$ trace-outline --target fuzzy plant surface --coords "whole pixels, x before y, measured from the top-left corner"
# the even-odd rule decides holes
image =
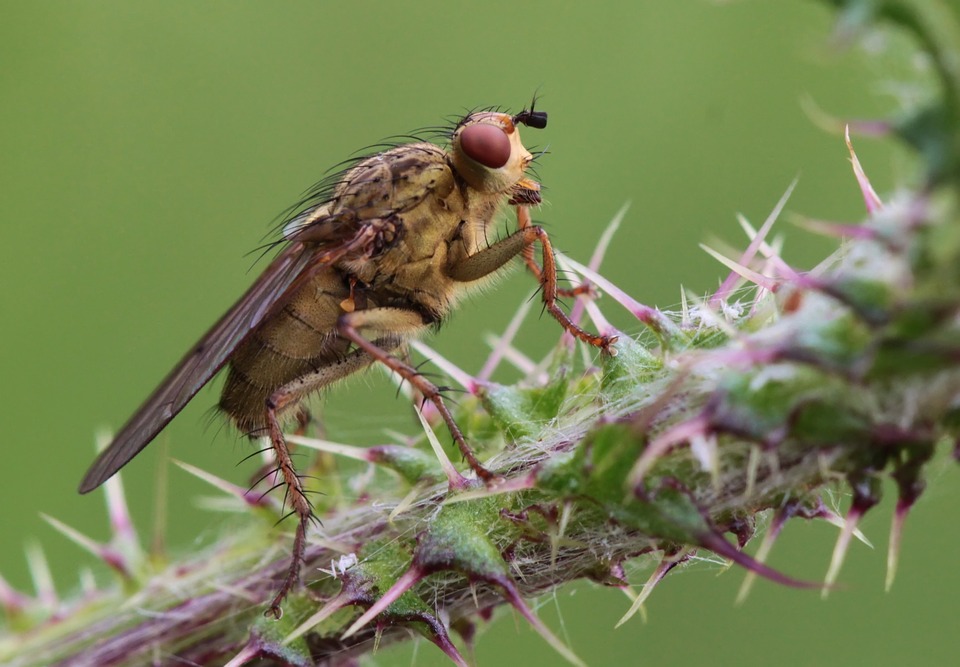
[[[933,63],[940,89],[926,107],[908,117],[869,126],[899,136],[918,151],[924,169],[915,188],[885,203],[875,194],[846,138],[868,217],[859,225],[806,220],[808,228],[839,238],[840,250],[810,272],[788,266],[766,237],[790,190],[759,229],[744,224],[751,241],[739,257],[730,259],[711,251],[732,273],[713,295],[688,301],[675,314],[644,306],[597,272],[618,217],[588,267],[560,258],[592,290],[574,303],[574,317],[588,317],[601,334],[619,335],[614,354],[596,358],[566,337],[540,363],[526,358],[509,343],[525,309],[501,338],[483,369],[474,376],[416,345],[465,391],[456,415],[466,437],[499,479],[485,486],[448,461],[431,425],[435,416],[422,410],[424,433],[368,449],[290,434],[299,452],[311,452],[310,476],[354,476],[349,495],[327,488],[313,501],[321,524],[310,532],[301,585],[286,598],[280,621],[262,613],[288,568],[290,541],[281,500],[266,481],[247,490],[181,463],[217,488],[243,517],[202,552],[160,562],[143,550],[127,513],[119,477],[106,483],[113,539],[100,544],[52,518],[47,520],[112,568],[117,580],[109,587],[89,582],[75,598],[62,601],[48,591],[29,597],[0,581],[0,601],[7,615],[0,639],[1,664],[84,666],[166,664],[231,665],[350,665],[379,645],[423,636],[462,666],[478,625],[500,607],[511,606],[569,663],[584,664],[533,613],[529,600],[565,583],[584,578],[627,591],[635,600],[624,620],[633,615],[667,573],[699,552],[710,552],[748,570],[743,593],[756,575],[796,587],[832,588],[862,516],[881,501],[881,481],[892,478],[898,490],[888,557],[888,584],[893,581],[904,520],[925,487],[924,470],[939,446],[960,454],[960,253],[960,9],[947,1],[834,2],[846,31],[882,22],[911,34]],[[763,562],[783,524],[793,518],[822,519],[842,526],[825,582],[803,582],[774,570]],[[638,338],[613,330],[593,296],[629,309],[646,328]],[[637,594],[626,579],[625,563],[647,553],[660,562]],[[488,380],[499,362],[512,362],[526,377],[510,387]],[[823,497],[839,488],[850,491],[853,503],[844,518],[829,510]],[[763,512],[773,517],[755,557],[742,552]]]

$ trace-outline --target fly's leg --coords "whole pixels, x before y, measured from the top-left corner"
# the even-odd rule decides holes
[[[549,238],[543,228],[529,223],[529,217],[528,222],[517,231],[498,242],[447,267],[447,275],[453,280],[467,282],[477,280],[497,271],[518,255],[522,255],[529,250],[532,256],[533,244],[539,242],[542,249],[542,269],[538,266],[538,275],[545,309],[558,321],[565,330],[580,340],[611,354],[611,345],[617,340],[617,336],[603,336],[585,331],[569,319],[556,302],[558,294],[555,259]]]
[[[361,330],[378,331],[387,331],[412,335],[422,330],[429,324],[421,313],[407,309],[383,307],[356,311],[342,315],[337,322],[337,333],[342,337],[349,340],[361,350],[396,373],[436,407],[468,464],[482,481],[489,482],[495,479],[495,475],[482,466],[469,446],[442,398],[441,390],[409,364],[397,358],[374,341],[370,341],[361,334]]]
[[[278,620],[282,615],[281,602],[300,580],[300,570],[304,558],[306,543],[306,533],[309,522],[314,519],[312,507],[306,496],[301,479],[292,461],[289,448],[284,438],[279,417],[285,410],[294,406],[307,395],[370,365],[374,359],[363,351],[357,350],[308,374],[294,380],[275,391],[266,401],[266,415],[269,437],[276,462],[276,468],[286,488],[285,495],[298,519],[292,552],[291,564],[280,588],[270,604],[266,613]],[[387,347],[396,347],[400,342],[395,339],[384,339],[377,342]]]
[[[396,351],[394,355],[402,362],[411,368],[415,368],[410,352],[409,346],[405,345]],[[415,409],[417,405],[423,405],[427,399],[416,387],[413,386],[410,397]],[[415,423],[420,424],[415,414],[414,416]],[[399,396],[399,388],[398,393]]]
[[[542,279],[542,270],[540,265],[536,261],[534,255],[534,249],[532,244],[523,247],[521,254],[526,265],[538,281]],[[574,297],[583,294],[590,294],[591,288],[589,284],[582,284],[572,288],[557,288],[556,292],[558,296],[567,297]],[[524,229],[533,226],[528,206],[517,205],[516,212],[518,224],[518,229]]]

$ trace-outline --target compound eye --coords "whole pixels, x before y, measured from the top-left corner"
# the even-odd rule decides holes
[[[494,125],[481,123],[463,128],[460,137],[460,146],[467,156],[486,167],[496,169],[505,165],[511,156],[511,143],[505,131]]]

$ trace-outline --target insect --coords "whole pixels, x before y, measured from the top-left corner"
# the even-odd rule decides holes
[[[513,115],[496,111],[471,112],[454,125],[447,148],[425,141],[402,144],[359,160],[337,175],[330,186],[305,203],[284,227],[281,251],[243,296],[222,316],[166,377],[95,460],[78,489],[82,494],[93,490],[138,455],[222,367],[228,367],[219,407],[240,431],[254,437],[268,436],[279,475],[298,521],[289,571],[268,612],[279,618],[281,602],[299,578],[311,508],[283,437],[282,422],[299,414],[303,398],[378,361],[396,373],[437,408],[469,466],[487,483],[494,476],[477,460],[443,401],[440,389],[403,360],[406,342],[440,323],[468,289],[494,274],[520,255],[539,280],[545,309],[578,339],[609,352],[615,338],[590,334],[573,323],[555,302],[558,294],[555,260],[545,231],[531,222],[528,206],[540,204],[540,185],[524,175],[533,157],[520,141],[519,127],[545,128],[548,115],[531,107]],[[519,229],[495,243],[487,243],[487,234],[499,211],[508,205],[515,207]],[[535,262],[534,245],[541,244],[542,263]]]

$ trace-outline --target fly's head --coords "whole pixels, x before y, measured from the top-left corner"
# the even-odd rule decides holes
[[[450,151],[453,166],[470,187],[486,194],[527,192],[527,197],[539,200],[538,192],[539,184],[523,177],[533,157],[520,141],[519,125],[540,129],[546,126],[548,114],[530,109],[514,115],[499,112],[483,111],[470,114],[459,123],[453,134]]]

